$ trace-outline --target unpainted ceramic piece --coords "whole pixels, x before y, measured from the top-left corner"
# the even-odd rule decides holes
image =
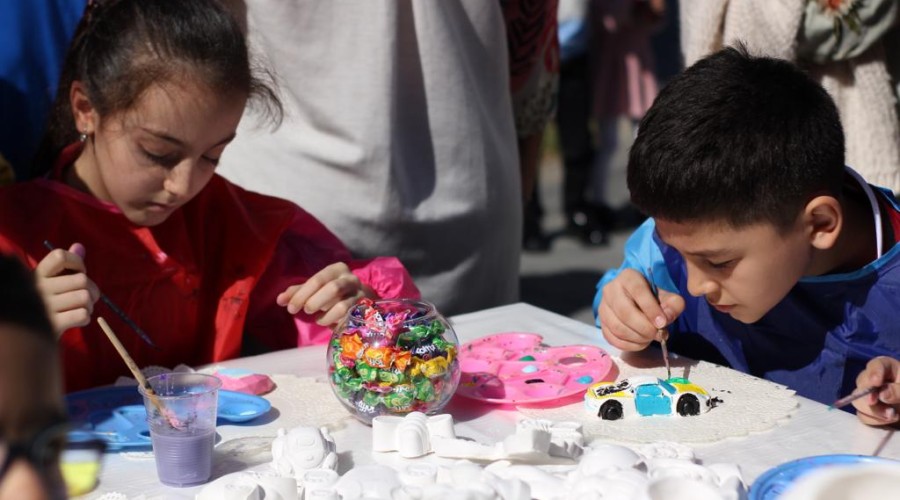
[[[337,457],[335,444],[326,427],[319,428],[307,426],[299,426],[287,431],[282,428],[278,429],[277,435],[272,444],[273,468],[282,476],[294,478],[298,481],[302,481],[305,472],[314,469],[337,469]]]
[[[294,478],[282,477],[269,473],[244,471],[225,475],[206,485],[196,496],[196,500],[299,500],[297,482]]]
[[[531,488],[532,497],[538,500],[561,500],[575,498],[614,500],[657,500],[660,490],[670,484],[674,491],[686,496],[676,498],[691,498],[692,490],[698,499],[714,498],[718,500],[743,500],[747,493],[739,468],[731,464],[716,464],[706,467],[693,461],[693,451],[679,446],[675,447],[662,443],[646,449],[651,452],[666,455],[679,454],[690,458],[664,458],[648,457],[628,447],[610,444],[595,444],[586,448],[578,464],[570,467],[554,467],[512,464],[508,462],[496,462],[487,466],[487,470],[503,478],[514,478],[526,482]]]
[[[432,438],[455,439],[452,416],[445,414],[433,416],[427,416],[420,412],[412,412],[402,417],[387,415],[377,416],[372,420],[373,451],[381,452],[398,451],[403,458],[416,458],[432,452]]]
[[[413,412],[403,417],[393,416],[378,416],[373,419],[373,451],[380,452],[397,451],[403,458],[416,458],[432,453],[441,457],[488,461],[508,459],[528,463],[547,463],[551,456],[575,459],[581,454],[583,443],[579,424],[567,422],[557,423],[546,421],[523,419],[517,425],[516,432],[498,443],[486,444],[456,437],[451,416],[444,414],[430,417],[418,412]]]
[[[578,422],[566,421],[558,422],[542,419],[520,418],[517,424],[517,430],[530,428],[544,430],[550,434],[550,445],[547,453],[552,456],[557,457],[576,459],[583,453],[584,439],[582,428],[582,424]]]

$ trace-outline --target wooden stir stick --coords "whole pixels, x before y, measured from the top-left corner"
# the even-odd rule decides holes
[[[173,428],[178,428],[171,417],[170,412],[167,411],[162,402],[158,397],[153,389],[136,364],[103,317],[98,317],[97,322],[121,357],[148,397],[157,410],[167,421]]]

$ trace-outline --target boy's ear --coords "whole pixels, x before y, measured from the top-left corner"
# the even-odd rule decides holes
[[[831,196],[817,196],[807,203],[803,212],[803,220],[812,246],[821,250],[832,248],[837,240],[844,222],[842,208],[837,199]]]
[[[76,80],[72,82],[70,89],[70,103],[76,128],[79,133],[91,136],[96,130],[99,122],[97,114],[82,82]]]

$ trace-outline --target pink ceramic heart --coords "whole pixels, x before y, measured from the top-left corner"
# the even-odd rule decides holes
[[[460,348],[459,359],[462,373],[457,393],[469,398],[492,403],[511,404],[532,404],[564,399],[583,392],[594,382],[615,380],[618,370],[609,355],[600,347],[585,345],[572,345],[553,347],[543,345],[542,336],[533,333],[509,332],[487,336],[465,344]]]

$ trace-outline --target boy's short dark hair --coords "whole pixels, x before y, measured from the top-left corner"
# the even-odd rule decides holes
[[[760,222],[771,223],[784,230],[794,222],[799,211],[815,194],[840,195],[844,172],[844,136],[836,106],[825,90],[798,67],[786,61],[750,55],[742,45],[721,50],[699,61],[671,80],[661,92],[641,122],[629,158],[627,181],[633,203],[649,216],[677,222],[726,222],[737,228]]]
[[[55,336],[44,304],[35,284],[33,274],[18,260],[11,256],[0,254],[0,324],[19,326],[36,335],[51,342],[55,342]]]

